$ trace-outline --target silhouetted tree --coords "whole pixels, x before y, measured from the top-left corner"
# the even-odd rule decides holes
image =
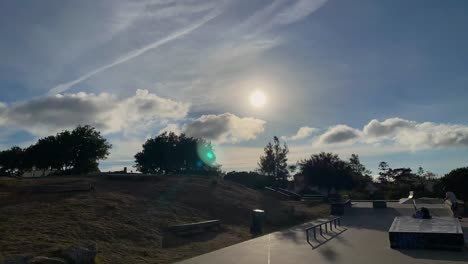
[[[365,167],[360,161],[359,156],[356,154],[352,154],[349,160],[348,165],[349,165],[351,170],[356,174],[362,177],[371,177],[371,173],[373,173]]]
[[[434,186],[437,185],[437,181],[434,177],[435,175],[431,172],[425,172],[423,168],[419,167],[417,173],[413,173],[410,168],[390,168],[386,162],[381,162],[379,165],[380,172],[379,173],[380,191],[385,193],[386,198],[395,199],[408,196],[409,191],[415,191],[415,195],[419,197],[424,196],[430,196],[434,195]]]
[[[264,151],[265,155],[260,157],[259,166],[259,171],[264,174],[271,178],[275,186],[284,186],[287,180],[288,174],[287,155],[289,151],[285,142],[282,147],[279,138],[274,135],[273,142],[274,143],[270,142],[265,146]]]
[[[420,166],[418,168],[417,175],[421,177],[423,177],[425,173],[424,169]]]
[[[462,168],[458,168],[451,171],[440,179],[441,181],[442,186],[446,188],[447,191],[451,191],[455,193],[459,199],[466,201],[468,201],[468,167],[464,167]]]
[[[378,168],[380,170],[378,179],[381,184],[383,185],[387,184],[390,180],[389,173],[388,175],[389,167],[389,166],[387,162],[383,161],[379,163]]]
[[[23,169],[23,162],[24,152],[20,147],[16,146],[14,146],[7,150],[1,151],[0,154],[0,175],[6,175],[10,176],[19,175],[22,173]]]
[[[62,146],[67,156],[70,155],[72,172],[77,173],[86,173],[98,171],[98,160],[106,159],[112,146],[106,139],[101,136],[100,132],[96,130],[92,127],[87,125],[85,126],[79,126],[72,131],[69,136],[66,132],[58,135],[57,139]],[[63,166],[68,165],[64,163]]]
[[[321,153],[312,155],[309,159],[301,160],[298,164],[300,169],[300,173],[304,176],[307,184],[318,186],[326,189],[329,193],[332,188],[339,190],[344,189],[351,189],[355,184],[354,172],[346,162],[340,159],[336,154],[322,152]]]
[[[60,171],[64,171],[64,163],[68,163],[72,164],[73,161],[72,158],[66,155],[66,149],[73,149],[70,145],[59,141],[58,135],[56,136],[50,136],[43,138],[39,139],[38,142],[25,149],[25,161],[24,159],[25,168],[30,168],[34,167],[37,169],[45,171],[46,170],[51,169]]]
[[[371,174],[372,172],[365,167],[360,161],[359,156],[356,154],[352,154],[349,160],[348,165],[353,174],[355,184],[358,190],[362,192],[367,191],[367,188],[370,183],[372,183],[372,178]]]
[[[214,174],[219,174],[219,166],[215,165],[216,158],[211,143],[203,139],[188,137],[184,134],[178,135],[172,132],[169,133],[165,132],[156,137],[147,140],[143,145],[143,150],[135,155],[136,169],[143,173],[168,174],[187,174],[191,173]]]
[[[16,175],[34,168],[45,171],[51,169],[61,173],[69,173],[82,174],[99,171],[98,166],[98,161],[107,158],[111,146],[106,139],[101,136],[100,132],[89,125],[79,126],[71,131],[66,130],[54,136],[50,136],[39,139],[36,143],[23,150],[14,146],[16,161],[14,170]],[[7,171],[13,171],[10,167]],[[12,155],[10,150],[10,154],[6,156],[7,157]],[[0,167],[3,167],[0,163]]]

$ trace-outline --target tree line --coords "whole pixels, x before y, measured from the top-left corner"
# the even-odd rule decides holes
[[[335,190],[341,191],[346,190],[361,199],[381,198],[394,199],[406,196],[410,190],[416,191],[419,196],[440,196],[445,186],[456,192],[464,199],[468,199],[468,167],[456,169],[442,177],[438,177],[420,167],[416,173],[409,168],[392,168],[385,162],[380,163],[377,177],[373,178],[370,171],[361,163],[357,154],[352,154],[349,160],[342,160],[337,154],[322,152],[288,166],[288,156],[289,151],[287,144],[276,137],[264,147],[264,154],[260,157],[257,170],[250,172],[230,172],[224,175],[224,179],[237,182],[252,188],[264,188],[265,186],[284,187],[300,183],[304,186],[316,186],[328,192]],[[82,174],[99,171],[98,162],[107,158],[112,146],[95,128],[86,125],[78,127],[70,131],[66,130],[55,135],[42,138],[27,148],[14,147],[0,152],[0,175],[18,176],[34,169],[42,172],[51,171],[57,174]],[[221,167],[216,162],[215,150],[210,142],[204,139],[190,137],[182,133],[178,135],[172,132],[166,132],[149,139],[142,146],[142,150],[135,154],[135,166],[138,171],[145,173],[169,175],[174,174],[189,174],[222,175]]]
[[[441,177],[437,177],[433,172],[425,171],[421,166],[416,173],[409,168],[391,168],[385,160],[379,164],[379,172],[376,178],[372,178],[372,172],[361,163],[358,154],[352,154],[349,160],[343,160],[336,154],[323,152],[311,155],[309,158],[303,159],[292,165],[287,165],[289,149],[285,143],[281,144],[277,136],[264,147],[264,154],[260,157],[257,170],[250,172],[229,172],[225,175],[224,179],[240,183],[252,188],[262,189],[267,186],[289,188],[295,188],[290,185],[301,185],[306,188],[299,188],[299,192],[307,192],[310,185],[324,190],[329,194],[331,190],[343,191],[351,195],[355,199],[397,199],[408,196],[409,191],[415,191],[418,196],[437,197],[444,195],[444,189],[455,191],[461,199],[468,200],[468,167],[456,169]]]
[[[0,152],[0,175],[13,176],[19,176],[32,171],[37,172],[36,177],[47,173],[60,174],[85,174],[99,171],[99,161],[107,158],[110,153],[112,146],[95,128],[86,125],[80,126],[70,131],[65,130],[55,135],[41,138],[35,143],[25,148],[15,146]],[[142,150],[135,155],[135,168],[142,173],[161,174],[192,174],[217,175],[221,173],[220,166],[216,164],[216,156],[211,143],[204,139],[189,137],[184,134],[177,135],[165,132],[155,137],[148,139],[142,146]]]
[[[107,157],[112,146],[106,139],[101,136],[100,132],[90,126],[79,126],[71,131],[66,130],[51,136],[41,138],[35,143],[26,148],[22,148],[15,146],[0,152],[0,175],[18,176],[28,171],[35,170],[44,173],[52,171],[58,174],[83,174],[98,171],[98,161]]]
[[[329,192],[333,189],[350,189],[363,186],[372,181],[371,174],[360,161],[358,155],[353,154],[349,161],[343,161],[335,154],[322,152],[318,154],[311,155],[309,158],[301,160],[295,164],[291,165],[287,165],[287,154],[290,152],[286,143],[281,144],[279,138],[275,136],[272,141],[267,144],[264,149],[264,154],[259,159],[257,173],[264,175],[266,179],[261,182],[266,182],[274,187],[286,187],[292,179],[301,177],[305,186],[317,186],[322,188]],[[227,178],[234,177],[233,173],[228,173]]]

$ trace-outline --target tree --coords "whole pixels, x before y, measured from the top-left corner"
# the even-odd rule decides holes
[[[383,161],[379,163],[378,168],[380,170],[378,180],[379,178],[379,182],[384,185],[389,183],[390,182],[390,178],[388,172],[390,169],[388,163],[384,161]]]
[[[423,177],[425,173],[424,169],[420,166],[418,168],[417,175],[421,177]]]
[[[50,169],[62,171],[63,165],[67,157],[64,149],[69,146],[65,146],[59,141],[57,136],[49,136],[44,138],[39,139],[38,142],[25,149],[25,155],[24,159],[25,169],[30,169],[34,167],[44,172]]]
[[[95,128],[87,125],[79,126],[71,131],[66,130],[54,136],[50,136],[39,139],[36,143],[23,150],[18,147],[14,147],[9,150],[0,152],[0,172],[10,174],[20,174],[25,171],[35,168],[45,171],[49,169],[64,173],[86,174],[86,173],[99,171],[98,164],[99,160],[106,159],[112,146]]]
[[[98,160],[106,159],[112,146],[106,139],[102,137],[99,131],[88,125],[83,126],[79,126],[69,133],[63,132],[57,136],[57,140],[71,160],[69,160],[72,168],[72,172],[77,173],[86,173],[98,171]],[[67,165],[65,161],[63,166]]]
[[[411,168],[397,168],[395,169],[389,169],[388,171],[388,175],[392,180],[395,184],[410,184],[414,182],[417,176],[413,173]]]
[[[365,190],[372,181],[372,175],[371,177],[372,172],[365,167],[360,161],[359,156],[356,154],[352,154],[349,160],[348,165],[354,176],[354,180],[357,186],[361,191]]]
[[[44,171],[51,169],[61,173],[84,174],[99,171],[98,166],[98,161],[107,158],[112,145],[108,143],[106,139],[101,136],[100,132],[90,126],[79,126],[71,131],[66,130],[54,136],[50,136],[39,139],[36,144],[32,145],[25,150],[24,161],[24,165],[25,169],[30,169],[34,167]]]
[[[178,135],[172,132],[169,133],[165,132],[156,137],[147,140],[143,145],[143,150],[135,155],[136,169],[143,173],[166,174],[187,174],[192,173],[215,174],[219,174],[219,166],[215,165],[216,157],[211,143],[203,139],[188,137],[184,134]]]
[[[300,170],[300,172],[305,178],[307,185],[314,185],[326,189],[328,194],[333,187],[338,190],[351,188],[355,186],[354,173],[348,164],[342,160],[336,154],[322,152],[321,153],[312,155],[309,159],[302,160],[298,163]]]
[[[452,191],[453,192],[458,196],[456,197],[465,201],[468,201],[468,167],[464,167],[462,168],[458,168],[451,171],[447,174],[442,177],[441,179],[441,183],[444,188],[448,191]]]
[[[282,147],[279,138],[275,136],[273,138],[273,142],[274,143],[270,142],[265,146],[264,151],[265,155],[260,157],[259,166],[259,171],[272,179],[272,181],[276,187],[285,185],[287,180],[288,174],[287,155],[289,151],[285,142]]]
[[[379,165],[380,172],[379,173],[380,189],[388,199],[396,199],[407,196],[410,191],[415,191],[416,195],[421,196],[430,196],[434,194],[434,189],[433,188],[436,182],[432,177],[434,174],[430,172],[425,172],[423,168],[419,166],[417,174],[412,172],[411,168],[396,168],[394,169],[390,168],[386,162],[381,162]]]
[[[365,177],[371,177],[372,171],[368,170],[360,161],[359,156],[356,154],[352,154],[350,158],[348,163],[352,171],[360,176]]]
[[[24,152],[20,147],[16,146],[14,146],[7,150],[1,151],[0,154],[0,174],[11,176],[20,175],[23,171],[23,162]]]

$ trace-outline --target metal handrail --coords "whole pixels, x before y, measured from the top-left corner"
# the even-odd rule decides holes
[[[307,241],[310,245],[309,232],[309,230],[313,229],[314,239],[317,239],[316,229],[319,228],[320,235],[323,236],[323,231],[322,226],[325,226],[325,230],[328,234],[328,223],[330,226],[330,231],[334,230],[333,229],[333,224],[336,230],[338,225],[339,226],[341,227],[341,219],[340,217],[336,217],[320,223],[319,223],[311,227],[307,228],[306,227]]]

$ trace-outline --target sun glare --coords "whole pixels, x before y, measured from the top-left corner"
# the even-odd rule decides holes
[[[266,103],[266,98],[265,94],[261,91],[256,91],[250,95],[250,102],[253,106],[258,108],[263,107]]]

